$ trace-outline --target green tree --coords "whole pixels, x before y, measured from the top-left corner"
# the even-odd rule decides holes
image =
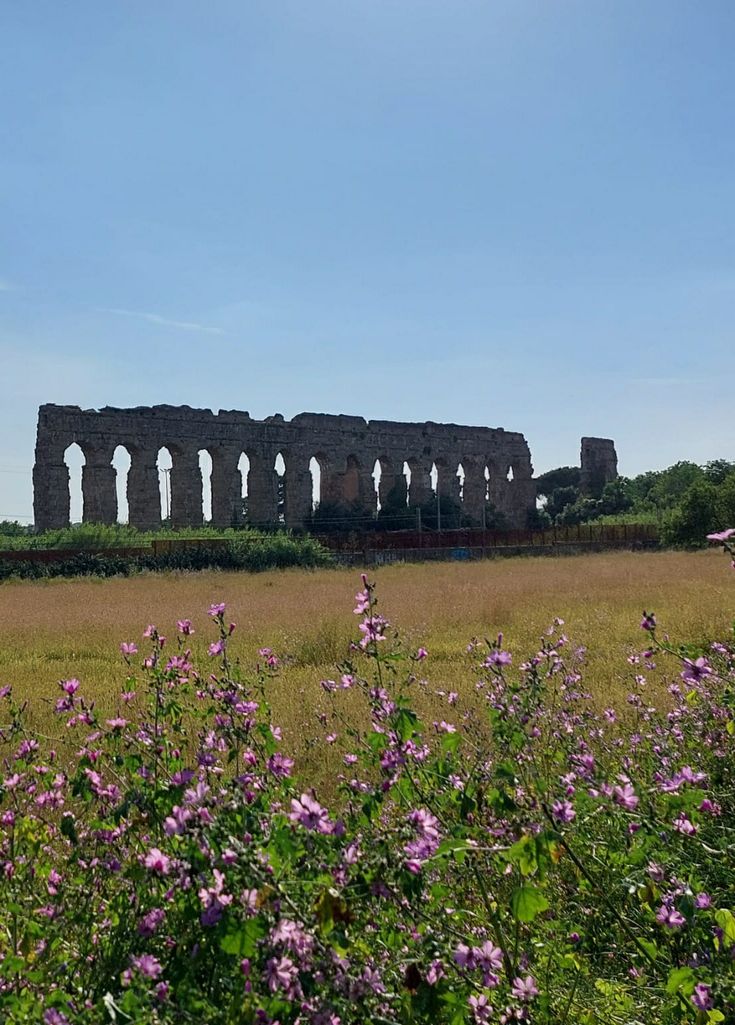
[[[704,479],[700,479],[691,484],[684,494],[680,504],[668,513],[662,524],[661,537],[665,543],[684,545],[704,546],[706,542],[706,535],[719,528],[718,499],[718,489],[714,484]]]

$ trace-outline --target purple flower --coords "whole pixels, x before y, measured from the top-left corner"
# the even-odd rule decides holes
[[[106,724],[113,730],[120,730],[125,728],[128,724],[128,720],[121,717],[115,717],[117,718],[107,719]]]
[[[674,821],[673,826],[675,830],[683,835],[693,835],[697,833],[697,826],[692,823],[690,819],[686,815],[682,811]]]
[[[225,650],[225,646],[224,642],[221,638],[220,640],[211,643],[208,648],[208,654],[211,656],[216,656],[221,654]]]
[[[155,908],[150,911],[139,921],[137,929],[138,933],[145,938],[149,938],[154,935],[158,928],[165,918],[165,912],[159,908]]]
[[[284,956],[280,958],[271,957],[266,966],[266,976],[269,989],[273,992],[282,991],[287,999],[292,999],[298,995],[298,971],[295,964],[289,957]]]
[[[134,655],[138,653],[138,648],[136,644],[132,642],[124,642],[120,644],[120,650],[124,657],[128,657]]]
[[[513,981],[511,993],[517,999],[523,1002],[529,1002],[535,998],[539,992],[536,981],[532,975],[528,975],[523,979],[517,976]]]
[[[483,665],[488,668],[500,668],[512,664],[512,656],[510,652],[497,649],[493,649],[483,662]]]
[[[280,752],[277,752],[268,759],[268,769],[275,777],[286,778],[290,776],[295,762]]]
[[[678,910],[669,905],[664,903],[657,912],[656,919],[659,923],[670,929],[674,929],[682,927],[685,923],[685,919]]]
[[[576,816],[576,813],[572,805],[568,800],[563,801],[556,801],[552,806],[552,814],[554,818],[561,822],[567,823],[573,821]]]
[[[192,621],[189,619],[185,619],[177,621],[177,628],[180,633],[185,636],[190,636],[195,632],[192,626]]]
[[[653,632],[656,628],[656,621],[654,613],[649,613],[644,610],[642,620],[640,625],[642,630]]]
[[[705,657],[701,656],[694,660],[686,658],[683,659],[684,669],[680,675],[686,681],[692,683],[697,683],[711,675],[713,671]]]
[[[418,661],[423,661],[428,657],[428,653],[427,649],[423,647],[419,647],[415,656]]]
[[[315,830],[321,833],[328,834],[334,832],[334,825],[329,818],[328,813],[311,795],[304,793],[300,799],[291,799],[291,810],[288,818],[293,822],[301,825],[308,830]]]
[[[43,1019],[44,1025],[69,1025],[69,1019],[60,1011],[54,1008],[49,1008],[44,1012]]]
[[[162,966],[155,956],[148,954],[144,954],[139,956],[133,956],[131,959],[131,965],[136,969],[144,976],[151,979],[157,979],[160,975],[162,971]]]
[[[468,1002],[472,1012],[474,1020],[478,1025],[482,1025],[489,1021],[490,1016],[493,1012],[493,1008],[490,1004],[488,998],[484,993],[478,997],[473,995],[469,998]]]
[[[695,987],[693,992],[690,998],[693,1005],[699,1010],[706,1011],[712,1009],[713,1005],[710,988],[708,985],[699,982]]]
[[[639,799],[630,783],[626,783],[622,786],[616,785],[613,789],[613,798],[615,802],[626,810],[631,811],[635,810],[639,803]]]
[[[167,875],[170,869],[171,863],[170,858],[156,847],[153,847],[144,858],[144,866],[154,873],[161,875]]]
[[[226,607],[225,603],[214,603],[209,606],[208,613],[211,618],[216,618],[220,616],[224,613]]]
[[[474,948],[470,948],[467,944],[460,943],[454,953],[454,959],[457,965],[462,968],[472,969],[475,967]]]
[[[696,896],[694,904],[697,909],[708,909],[712,905],[712,900],[709,894],[705,892],[701,892]]]

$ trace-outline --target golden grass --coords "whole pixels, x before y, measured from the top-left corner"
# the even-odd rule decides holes
[[[46,718],[44,698],[54,695],[56,681],[75,675],[82,681],[84,692],[112,711],[126,673],[119,654],[120,640],[140,640],[143,628],[151,621],[174,640],[176,618],[190,617],[195,624],[194,648],[206,663],[204,649],[212,634],[206,611],[212,601],[226,600],[229,615],[238,625],[232,647],[245,664],[254,661],[258,647],[270,645],[289,661],[273,688],[273,711],[294,750],[305,753],[306,738],[313,733],[314,710],[326,707],[319,680],[334,675],[334,663],[345,655],[349,640],[357,636],[353,597],[360,584],[356,570],[303,571],[299,569],[254,575],[219,572],[149,575],[125,579],[10,582],[0,586],[0,684],[13,683],[15,695],[29,697],[37,717]],[[620,703],[627,692],[631,671],[625,655],[644,644],[639,625],[642,608],[651,609],[676,641],[702,641],[726,635],[735,604],[732,574],[719,553],[613,553],[556,558],[520,558],[468,564],[445,563],[384,567],[370,574],[377,582],[381,610],[400,630],[409,651],[424,643],[431,655],[422,668],[434,687],[469,694],[475,684],[464,651],[472,636],[489,637],[502,630],[518,660],[535,649],[541,635],[554,616],[562,616],[571,639],[590,647],[586,685],[601,702]]]

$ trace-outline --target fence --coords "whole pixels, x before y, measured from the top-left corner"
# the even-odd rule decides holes
[[[375,564],[396,561],[439,559],[467,560],[505,554],[625,547],[649,547],[658,544],[658,528],[654,525],[639,524],[597,525],[591,524],[536,530],[486,531],[476,529],[373,532],[315,535],[321,544],[335,555],[338,561],[349,564]],[[0,552],[0,561],[48,564],[68,560],[80,555],[105,555],[121,559],[164,554],[201,548],[214,549],[226,547],[232,539],[222,538],[155,539],[144,546],[126,547],[69,547],[53,549],[14,549]]]
[[[632,524],[604,525],[588,524],[532,530],[486,531],[475,529],[465,529],[441,531],[409,531],[381,532],[340,535],[318,535],[318,540],[333,552],[374,552],[401,551],[421,552],[469,549],[483,551],[536,548],[581,547],[593,545],[609,547],[648,546],[657,544],[659,539],[658,528],[652,524]]]

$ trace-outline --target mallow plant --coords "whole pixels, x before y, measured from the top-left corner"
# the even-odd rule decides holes
[[[328,802],[290,759],[267,702],[279,655],[263,647],[257,665],[246,673],[237,660],[235,628],[223,603],[210,607],[208,663],[196,665],[190,650],[192,622],[179,621],[173,643],[153,625],[120,647],[125,670],[115,715],[100,715],[77,679],[60,681],[54,700],[58,728],[41,736],[8,684],[0,692],[0,1021],[57,1025],[129,1023],[300,1025],[514,1023],[609,1025],[729,1022],[735,1020],[735,648],[731,638],[716,638],[706,648],[672,644],[649,611],[641,617],[641,650],[620,658],[631,686],[623,707],[600,708],[585,691],[585,648],[572,643],[558,618],[524,659],[501,636],[468,644],[465,695],[432,689],[430,651],[406,651],[365,576],[356,600],[354,644],[332,679],[322,681],[330,711],[319,714],[324,741],[339,750],[341,770]],[[422,721],[415,708],[422,689],[445,703],[437,721]],[[731,553],[735,529],[712,536]]]

